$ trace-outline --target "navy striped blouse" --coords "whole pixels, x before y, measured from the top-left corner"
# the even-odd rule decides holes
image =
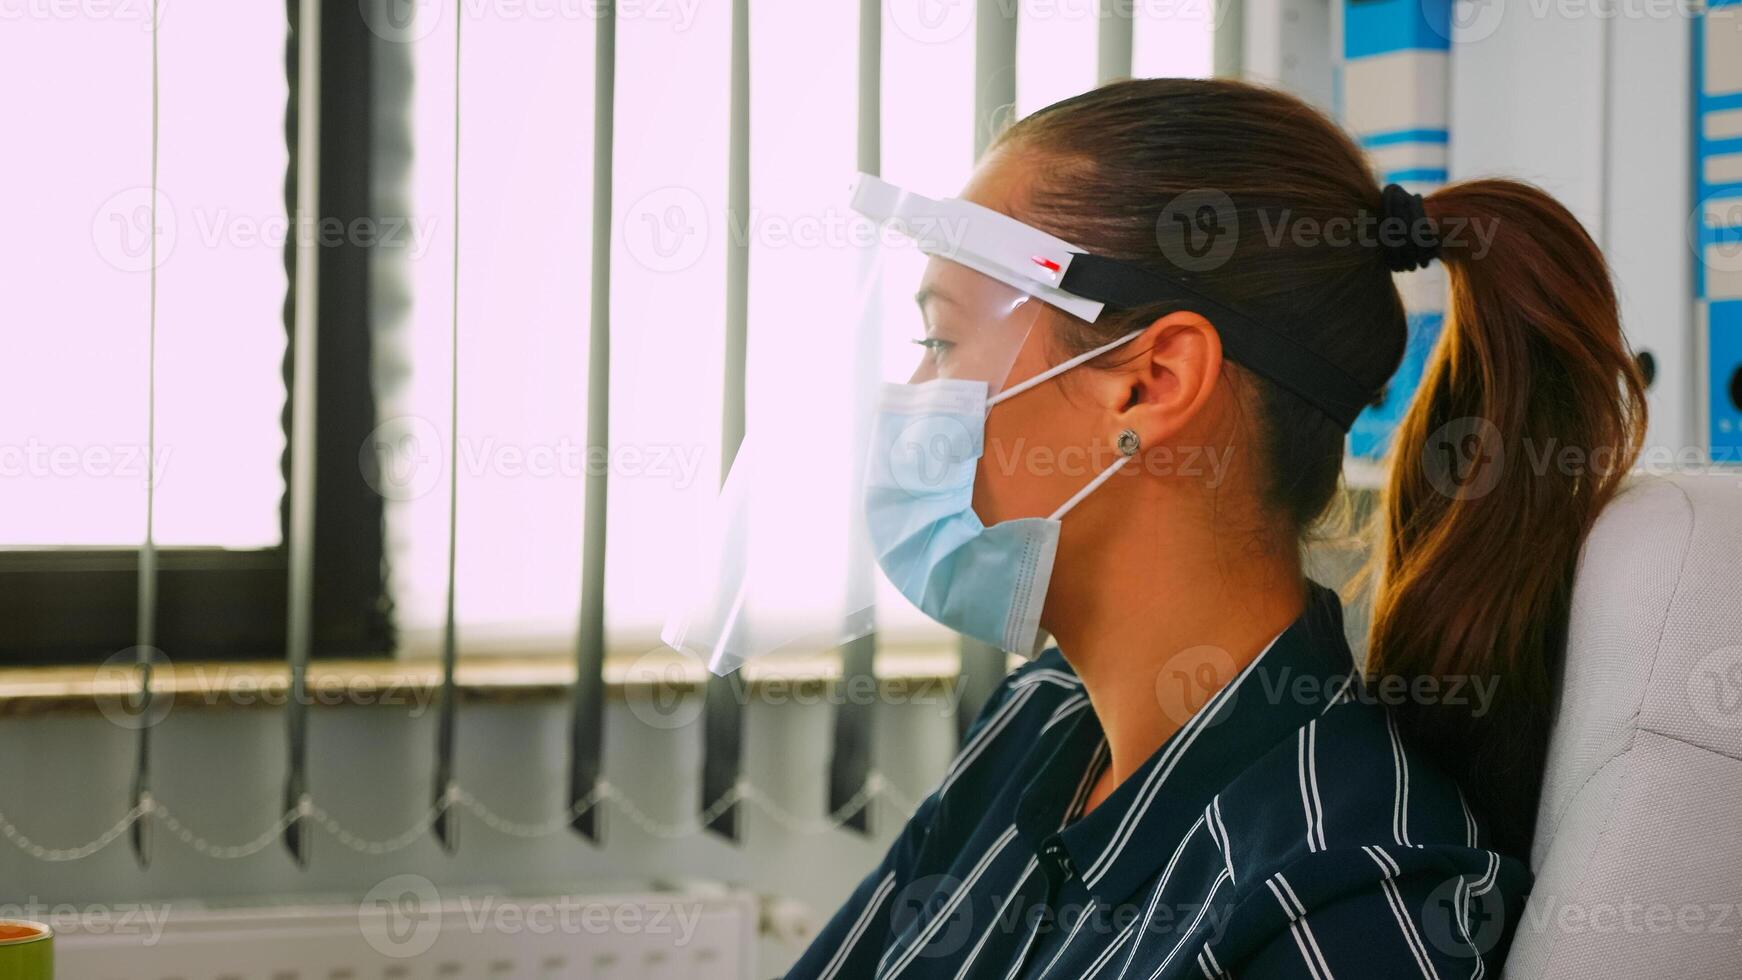
[[[1314,585],[1307,611],[1096,808],[1079,817],[1085,797],[1107,762],[1107,746],[1081,683],[1055,649],[1009,675],[980,715],[956,760],[889,850],[787,976],[795,978],[1222,978],[1483,978],[1497,973],[1531,878],[1519,860],[1493,852],[1458,788],[1404,745],[1386,710],[1354,670],[1335,595]]]

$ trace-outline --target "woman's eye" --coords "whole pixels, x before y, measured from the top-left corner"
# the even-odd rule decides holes
[[[927,350],[929,355],[938,356],[946,352],[955,346],[954,342],[938,338],[922,338],[912,341],[916,344]]]

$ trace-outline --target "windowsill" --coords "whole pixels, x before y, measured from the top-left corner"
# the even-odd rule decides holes
[[[441,663],[429,658],[317,661],[310,665],[307,680],[308,702],[315,707],[386,707],[430,704],[440,694]],[[113,667],[0,667],[0,717],[93,711],[122,711],[139,686],[133,672]],[[242,709],[280,707],[287,699],[289,671],[283,661],[178,663],[155,670],[152,687],[159,696],[172,696],[174,708]],[[576,676],[572,657],[545,655],[464,659],[457,668],[456,683],[461,702],[513,702],[566,697]],[[662,698],[701,691],[708,674],[699,660],[668,652],[607,656],[605,675],[606,695],[619,700],[641,696]],[[959,662],[953,646],[880,649],[875,670],[880,693],[910,699],[946,695],[955,681]],[[751,689],[772,701],[814,699],[840,680],[840,658],[831,653],[789,655],[747,665],[743,670]]]

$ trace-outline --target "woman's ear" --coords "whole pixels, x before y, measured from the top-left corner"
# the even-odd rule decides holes
[[[1109,392],[1116,427],[1135,430],[1143,446],[1159,445],[1173,439],[1200,414],[1220,383],[1223,353],[1218,332],[1210,322],[1196,312],[1182,311],[1161,316],[1130,343],[1131,356],[1119,367],[1108,372],[1110,381],[1117,379],[1119,387]]]

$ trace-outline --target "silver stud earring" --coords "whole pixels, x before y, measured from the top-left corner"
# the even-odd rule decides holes
[[[1132,429],[1126,428],[1117,437],[1116,447],[1122,455],[1128,457],[1135,455],[1138,451],[1140,444],[1138,434]]]

